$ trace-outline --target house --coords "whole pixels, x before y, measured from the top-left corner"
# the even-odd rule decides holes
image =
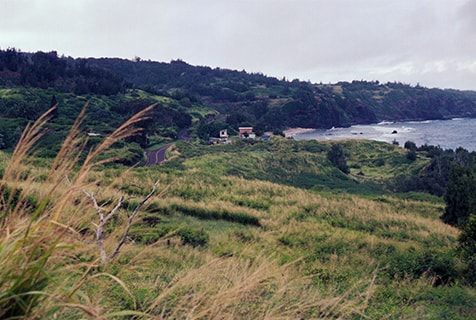
[[[226,144],[231,143],[231,139],[230,141],[227,131],[227,129],[222,129],[224,130],[220,130],[219,137],[219,143],[224,144]]]
[[[230,141],[227,131],[227,129],[222,129],[224,130],[220,130],[218,139],[217,137],[212,137],[209,139],[209,143],[212,144],[226,144],[231,143],[231,139]]]
[[[227,129],[222,129],[224,130],[221,130],[219,135],[221,139],[228,139],[228,136]]]
[[[255,139],[256,137],[255,133],[253,131],[253,127],[239,127],[239,136],[240,138]]]

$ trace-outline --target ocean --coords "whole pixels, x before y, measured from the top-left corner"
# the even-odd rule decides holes
[[[382,122],[377,124],[363,125],[355,125],[345,128],[320,129],[293,134],[294,139],[299,140],[317,140],[321,141],[330,140],[359,139],[366,139],[386,142],[390,143],[397,141],[401,147],[407,141],[413,141],[418,147],[425,144],[439,146],[444,149],[454,149],[462,147],[469,151],[476,151],[476,118],[456,118],[449,120],[438,120],[395,122]]]

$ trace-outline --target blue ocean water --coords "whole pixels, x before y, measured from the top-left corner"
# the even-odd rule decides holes
[[[356,125],[346,128],[334,128],[326,130],[316,130],[294,134],[295,140],[321,140],[365,139],[381,141],[390,143],[397,141],[402,147],[406,141],[413,141],[418,147],[425,144],[439,146],[444,149],[455,149],[459,147],[463,147],[469,151],[476,151],[476,118],[456,118],[449,120],[435,120],[419,121],[397,122],[382,122],[378,124],[362,125]]]

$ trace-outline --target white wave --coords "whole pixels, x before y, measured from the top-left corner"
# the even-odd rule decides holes
[[[407,121],[407,123],[418,124],[427,124],[437,121],[435,120],[425,120],[423,121]]]

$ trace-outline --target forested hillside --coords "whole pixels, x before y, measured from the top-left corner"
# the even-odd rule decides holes
[[[280,80],[260,74],[250,74],[245,72],[192,66],[180,60],[164,63],[137,60],[133,61],[118,59],[88,59],[90,64],[118,74],[137,87],[181,99],[186,98],[208,104],[223,113],[229,115],[229,122],[234,125],[248,123],[263,130],[292,127],[328,128],[334,126],[344,126],[356,123],[369,123],[385,120],[411,120],[451,118],[457,116],[476,116],[476,93],[452,90],[430,89],[398,83],[381,84],[377,81],[364,81],[342,82],[335,84],[314,84],[297,80],[289,81],[285,79]]]
[[[429,119],[476,116],[476,92],[430,89],[402,84],[360,81],[320,84],[275,78],[245,72],[192,66],[182,61],[162,62],[115,59],[75,59],[52,52],[23,53],[14,49],[0,50],[0,267],[0,319],[8,319],[378,319],[476,319],[476,193],[476,153],[462,149],[450,150],[407,142],[403,145],[361,140],[333,142],[301,141],[274,135],[268,140],[231,138],[233,143],[210,145],[208,138],[226,127],[233,136],[238,126],[253,126],[257,134],[268,130],[278,132],[289,127],[327,127],[388,120]],[[167,149],[167,160],[159,165],[143,166],[145,149]]]
[[[341,82],[334,84],[315,84],[298,80],[279,79],[261,74],[191,65],[179,60],[168,63],[141,60],[137,57],[134,61],[114,58],[100,58],[74,59],[70,57],[59,57],[56,52],[23,53],[14,49],[0,50],[0,85],[11,88],[19,86],[48,89],[80,95],[91,94],[114,96],[123,94],[132,89],[140,89],[151,95],[165,97],[176,101],[176,106],[186,108],[199,105],[222,114],[220,121],[225,122],[232,128],[244,125],[252,125],[258,134],[267,131],[281,130],[291,127],[328,128],[335,126],[346,126],[357,123],[370,123],[386,120],[407,120],[440,119],[455,117],[476,117],[476,93],[453,90],[431,89],[399,83],[380,83],[376,81],[363,81]]]

